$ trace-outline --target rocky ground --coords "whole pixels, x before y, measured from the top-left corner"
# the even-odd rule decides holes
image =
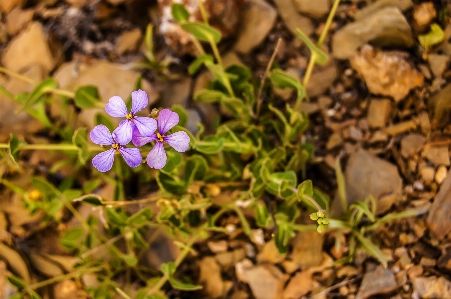
[[[173,298],[254,298],[258,299],[295,298],[451,298],[451,174],[450,170],[451,118],[451,4],[445,0],[428,1],[408,0],[354,0],[341,2],[324,47],[333,58],[328,65],[315,68],[307,90],[310,99],[301,106],[311,117],[310,137],[314,137],[316,161],[309,165],[308,174],[315,184],[333,196],[336,188],[334,166],[336,157],[342,157],[349,201],[354,202],[372,194],[378,199],[378,212],[415,210],[420,216],[393,222],[378,230],[376,237],[384,253],[391,258],[386,269],[362,252],[357,252],[354,262],[344,265],[332,264],[344,254],[332,250],[333,236],[309,232],[297,233],[289,254],[279,255],[274,244],[257,231],[255,241],[233,236],[214,238],[196,246],[200,255],[190,258],[182,267],[182,271],[196,278],[205,290],[194,293],[176,293]],[[217,111],[193,103],[192,95],[206,84],[207,72],[190,78],[185,71],[194,51],[189,37],[173,28],[166,10],[172,1],[116,0],[48,0],[44,1],[0,0],[0,50],[2,66],[30,78],[36,83],[52,75],[61,87],[69,90],[88,84],[97,86],[104,102],[115,94],[127,99],[138,77],[143,74],[143,88],[148,94],[152,105],[168,107],[180,103],[189,110],[191,129],[198,120],[211,124]],[[212,25],[220,29],[226,39],[220,44],[225,64],[244,63],[252,68],[256,79],[263,74],[278,39],[283,39],[275,60],[282,68],[302,80],[309,58],[309,51],[293,34],[297,27],[316,41],[321,32],[332,4],[329,0],[222,0],[207,2],[213,18]],[[13,263],[19,253],[5,245],[20,237],[53,239],[53,234],[38,232],[36,237],[25,232],[37,218],[27,216],[21,205],[12,206],[10,200],[2,198],[0,204],[0,297],[9,292],[4,273],[21,271],[21,266]],[[11,132],[33,141],[49,138],[41,135],[42,125],[23,112],[14,115],[17,106],[5,97],[0,97],[0,142],[6,142]],[[163,73],[134,66],[144,58],[143,34],[149,21],[156,27],[155,40],[156,57],[170,64]],[[69,256],[60,257],[58,267],[41,257],[56,254],[44,246],[37,250],[27,250],[33,268],[46,278],[58,275],[72,262]],[[85,298],[81,286],[70,280],[55,285],[54,298]],[[437,23],[444,31],[443,41],[424,49],[418,37],[428,32],[432,23]],[[0,85],[15,94],[30,90],[34,84],[0,74]],[[78,111],[71,123],[92,128],[95,109]],[[51,166],[51,157],[34,151],[29,157],[31,167]],[[61,107],[52,103],[51,116],[56,121],[62,118]],[[155,247],[149,256],[163,256],[167,249]],[[281,101],[292,94],[280,92]],[[195,8],[196,1],[181,1]],[[225,222],[237,223],[236,215]]]

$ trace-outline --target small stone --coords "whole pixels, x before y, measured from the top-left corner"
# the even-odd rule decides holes
[[[55,284],[54,289],[54,298],[57,299],[74,299],[85,298],[87,297],[83,297],[83,291],[77,287],[77,283],[72,280],[65,280]]]
[[[0,12],[6,13],[6,14],[10,12],[14,7],[19,6],[25,1],[21,0],[1,0],[0,3]]]
[[[427,112],[421,112],[418,116],[422,133],[426,134],[427,136],[431,131],[431,124]]]
[[[296,234],[293,243],[292,260],[297,263],[302,270],[312,267],[320,265],[322,261],[322,257],[320,253],[322,249],[324,239],[324,235],[320,234],[315,231],[301,231]]]
[[[391,292],[395,290],[398,286],[396,281],[396,277],[390,269],[386,269],[382,266],[378,266],[375,270],[365,273],[361,285],[357,294],[356,299],[365,299],[371,296],[378,294],[386,294]]]
[[[441,77],[443,73],[447,68],[450,60],[450,56],[446,55],[438,54],[433,53],[428,55],[428,60],[431,70],[435,77]]]
[[[18,72],[32,65],[37,65],[41,66],[46,75],[52,70],[55,65],[55,61],[54,60],[48,44],[48,39],[45,34],[43,26],[38,22],[32,22],[29,26],[10,42],[7,48],[3,51],[2,60],[2,64],[7,68],[15,72]]]
[[[207,245],[210,250],[214,253],[222,252],[227,251],[228,247],[228,242],[225,240],[221,240],[219,241],[211,241],[207,242]]]
[[[313,114],[319,111],[319,108],[317,103],[315,103],[303,101],[300,106],[300,111],[305,113],[308,115]]]
[[[242,54],[246,54],[262,43],[274,25],[277,17],[277,11],[264,0],[250,0],[244,10],[242,19],[244,23],[240,31],[233,49]]]
[[[337,67],[335,63],[331,62],[326,66],[320,67],[316,67],[312,74],[312,75],[307,86],[306,91],[309,97],[313,97],[318,96],[324,93],[327,89],[331,87],[332,83],[334,82],[338,75],[338,71]]]
[[[391,109],[392,104],[390,100],[388,99],[372,99],[369,106],[367,119],[370,127],[375,128],[379,128],[384,127],[386,126]]]
[[[350,126],[348,129],[348,131],[350,138],[356,141],[361,141],[363,138],[363,134],[358,128],[354,126]]]
[[[291,278],[283,293],[284,294],[283,298],[288,299],[292,299],[301,298],[314,289],[314,284],[312,278],[312,273],[309,271],[302,271]]]
[[[313,32],[314,26],[311,20],[307,17],[303,16],[297,12],[293,1],[281,0],[273,0],[281,17],[286,27],[290,30],[293,35],[297,31],[295,30],[299,28],[304,34],[309,35]]]
[[[417,6],[416,6],[413,12],[413,17],[415,24],[416,27],[421,31],[425,30],[437,15],[434,5],[432,2],[424,2]]]
[[[379,47],[402,48],[409,48],[414,45],[414,41],[411,29],[406,19],[399,9],[395,7],[385,7],[371,14],[366,17],[346,25],[335,33],[332,38],[332,50],[333,56],[339,59],[348,59],[355,53],[358,47],[369,42]]]
[[[287,278],[287,276],[281,273],[281,271],[276,267],[272,265],[268,264],[258,265],[254,267],[244,270],[244,274],[252,291],[252,292],[256,299],[279,299]]]
[[[212,298],[218,298],[222,296],[224,291],[224,282],[221,276],[221,271],[219,266],[214,257],[206,257],[201,260],[198,263],[200,271],[199,277],[199,281],[204,287],[204,291]]]
[[[431,258],[426,257],[422,257],[420,261],[420,264],[424,267],[435,267],[436,263],[436,260]]]
[[[119,36],[117,43],[116,50],[119,55],[124,54],[124,53],[137,50],[140,41],[142,37],[142,33],[140,29],[137,28],[123,33]]]
[[[445,179],[442,183],[438,192],[430,208],[429,213],[427,219],[427,223],[429,228],[434,235],[439,239],[443,239],[451,230],[451,174],[449,171]]]
[[[331,98],[327,96],[320,96],[318,99],[318,104],[320,109],[327,109],[332,102],[332,98]]]
[[[354,15],[354,19],[359,20],[363,18],[367,17],[379,10],[386,7],[395,7],[401,10],[401,11],[405,11],[413,7],[413,2],[410,0],[377,0],[377,1],[370,3],[360,10],[355,13]]]
[[[343,140],[340,134],[335,132],[330,136],[328,141],[326,145],[326,149],[329,150],[330,150],[341,145],[343,142]]]
[[[330,9],[330,4],[329,0],[318,0],[314,1],[308,0],[293,0],[294,6],[296,7],[297,11],[303,14],[305,14],[314,18],[320,18],[328,14],[328,13]]]
[[[425,184],[428,185],[434,181],[435,171],[435,169],[431,167],[427,166],[420,168],[420,174]]]
[[[29,23],[31,22],[34,14],[34,11],[30,9],[31,10],[23,10],[18,7],[15,7],[6,17],[6,29],[9,35],[12,36],[16,34]]]
[[[76,7],[77,8],[81,8],[85,6],[88,2],[88,0],[65,0],[65,2],[66,2],[72,6]]]
[[[432,126],[435,128],[440,129],[449,124],[451,120],[451,84],[447,84],[440,92],[433,96],[428,99],[428,107],[432,114]]]
[[[370,92],[374,94],[378,94],[392,97],[395,101],[399,101],[408,95],[411,89],[418,87],[423,85],[424,79],[423,75],[418,71],[407,61],[405,53],[397,51],[379,51],[368,45],[364,45],[358,54],[354,55],[350,61],[352,66],[364,80]]]
[[[403,137],[400,143],[401,150],[400,152],[403,157],[406,158],[410,157],[418,153],[422,148],[426,141],[425,137],[419,134],[410,134],[405,137]]]
[[[222,252],[218,253],[215,257],[218,263],[225,269],[227,269],[231,267],[231,266],[244,259],[245,255],[245,251],[242,247],[238,249],[228,252]]]
[[[441,165],[442,166],[439,166],[435,175],[435,181],[440,185],[446,177],[447,173],[447,168],[445,166]]]
[[[181,78],[177,81],[171,81],[167,83],[167,88],[164,89],[161,95],[161,100],[164,106],[169,107],[175,104],[182,105],[180,106],[186,107],[188,100],[189,100],[192,82],[193,78],[187,76]]]
[[[286,255],[287,254],[280,254],[273,239],[263,245],[262,250],[258,253],[257,257],[257,261],[261,263],[266,262],[276,264],[274,263],[279,263],[283,261],[285,259]]]
[[[436,166],[438,166],[442,165],[449,166],[450,164],[450,159],[448,150],[448,146],[443,146],[435,147],[431,146],[427,146],[423,149],[422,154],[422,156],[426,158],[432,163]]]
[[[412,282],[415,293],[422,298],[426,299],[443,298],[451,298],[451,282],[443,277],[430,276],[432,277],[418,277],[413,279]]]
[[[388,137],[387,134],[383,133],[384,132],[377,130],[379,131],[374,132],[374,133],[369,141],[371,143],[383,142],[387,142],[388,141]]]
[[[429,68],[426,64],[418,64],[417,66],[421,73],[424,75],[426,79],[430,80],[432,78],[432,74]]]
[[[404,133],[411,130],[415,129],[417,125],[416,124],[413,120],[408,120],[410,121],[405,121],[388,127],[383,130],[383,132],[389,135],[394,136]]]

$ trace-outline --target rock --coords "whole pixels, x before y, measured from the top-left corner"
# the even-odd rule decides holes
[[[365,18],[373,14],[377,11],[383,8],[388,7],[395,7],[403,11],[407,10],[413,7],[413,4],[411,0],[379,0],[369,4],[354,14],[354,19],[359,20]]]
[[[49,47],[47,39],[42,25],[38,22],[33,22],[29,26],[10,42],[8,46],[4,51],[2,57],[2,64],[7,68],[13,71],[17,72],[31,65],[40,65],[47,75],[52,69],[56,65]]]
[[[287,276],[283,274],[278,268],[272,265],[268,264],[258,265],[254,267],[244,270],[244,274],[253,294],[256,299],[276,299],[280,298],[280,295],[287,279]]]
[[[417,31],[423,31],[427,29],[432,21],[437,15],[434,5],[432,2],[424,2],[415,7],[415,8],[413,12],[414,26],[419,30]]]
[[[420,297],[425,299],[442,298],[451,298],[451,282],[443,277],[430,276],[432,277],[417,277],[412,280],[413,288],[416,294]]]
[[[84,297],[83,295],[83,291],[81,288],[77,287],[77,283],[75,281],[71,280],[63,280],[63,281],[56,283],[54,287],[54,298],[57,299],[75,299],[86,298],[86,294]]]
[[[418,115],[418,117],[420,124],[421,130],[423,134],[428,135],[431,131],[431,125],[428,113],[425,110]]]
[[[175,104],[178,104],[186,107],[187,102],[189,99],[191,88],[192,82],[192,78],[187,76],[177,81],[171,81],[167,83],[167,87],[162,91],[161,102],[164,107],[170,107]]]
[[[222,296],[225,292],[225,285],[221,275],[220,268],[214,257],[206,257],[201,260],[198,263],[200,273],[199,276],[199,282],[204,286],[203,290],[207,293],[209,298],[218,298]]]
[[[321,254],[324,239],[323,235],[318,233],[315,231],[299,231],[296,235],[293,241],[292,260],[299,265],[299,267],[303,270],[320,265],[323,258]]]
[[[217,261],[220,265],[222,268],[227,269],[234,265],[245,258],[245,251],[243,248],[239,248],[233,251],[218,253],[215,257]]]
[[[422,152],[422,156],[425,157],[436,166],[444,165],[448,166],[450,165],[450,161],[448,149],[448,146],[442,146],[436,147],[428,146],[424,148]]]
[[[421,167],[419,171],[422,178],[425,184],[428,185],[433,182],[435,174],[435,170],[433,167],[427,166],[423,166],[425,167]]]
[[[443,239],[451,230],[451,171],[449,171],[445,179],[442,183],[438,192],[430,208],[429,213],[427,218],[427,222],[428,226],[432,233],[440,239]]]
[[[119,96],[126,100],[130,96],[131,92],[135,90],[135,83],[140,75],[138,71],[133,70],[131,66],[127,66],[116,63],[112,63],[105,61],[99,61],[93,60],[88,64],[82,62],[77,72],[76,67],[77,63],[73,61],[62,64],[56,71],[54,77],[60,86],[65,89],[74,90],[78,87],[88,85],[93,85],[97,87],[102,101],[106,104],[111,96]],[[83,126],[87,126],[90,130],[94,125],[94,115],[104,110],[96,107],[92,109],[83,109],[78,116],[78,125]],[[156,100],[157,95],[149,82],[143,79],[142,82],[142,90],[146,91],[149,101],[148,110],[151,106]]]
[[[2,12],[6,14],[10,12],[13,8],[17,6],[21,6],[24,1],[22,0],[1,0],[0,3],[0,12]]]
[[[287,254],[280,254],[275,244],[274,239],[271,239],[270,241],[264,244],[261,250],[258,254],[257,257],[257,261],[261,263],[266,262],[274,264],[274,263],[278,263],[282,262],[285,258]]]
[[[363,138],[363,134],[361,130],[356,127],[352,125],[348,127],[347,131],[349,135],[350,138],[355,141],[361,141]]]
[[[402,189],[402,180],[399,174],[396,166],[371,154],[363,149],[359,149],[354,153],[350,155],[345,172],[345,178],[348,204],[358,201],[363,201],[367,196],[371,195],[375,197],[377,201],[377,211],[380,213],[387,211],[393,203],[401,199]],[[341,212],[341,204],[335,199],[333,207],[334,212]]]
[[[210,250],[214,253],[224,252],[227,251],[228,246],[228,242],[225,240],[221,240],[219,241],[211,241],[207,242],[207,245]]]
[[[386,294],[391,292],[395,290],[398,286],[396,281],[396,277],[390,269],[386,269],[382,266],[378,266],[375,270],[365,273],[361,285],[357,294],[356,299],[365,299],[371,296],[378,294]]]
[[[264,0],[250,0],[244,9],[243,14],[243,23],[235,44],[233,49],[242,54],[246,54],[262,43],[274,25],[277,17],[277,13],[275,9]]]
[[[88,2],[88,0],[65,0],[65,2],[66,2],[72,6],[76,8],[81,8],[85,6]]]
[[[388,127],[383,130],[384,133],[393,136],[401,134],[414,129],[418,126],[417,125],[414,120],[408,120],[410,121],[405,121]]]
[[[446,177],[447,175],[447,168],[445,166],[441,165],[442,166],[439,166],[437,170],[434,178],[437,184],[440,185]]]
[[[329,0],[318,0],[314,1],[306,0],[293,0],[294,5],[296,8],[298,12],[305,14],[314,18],[320,18],[328,14],[330,10],[330,4]]]
[[[441,77],[443,73],[447,68],[450,60],[450,56],[446,55],[438,54],[433,54],[433,53],[428,55],[428,59],[429,65],[433,74],[437,77]]]
[[[306,90],[309,97],[314,97],[320,95],[326,91],[327,89],[331,87],[333,82],[334,82],[338,75],[338,71],[337,67],[335,63],[331,62],[327,66],[321,67],[316,67],[311,76],[308,84]]]
[[[348,59],[355,53],[358,47],[368,42],[378,47],[403,48],[409,48],[415,45],[410,26],[400,10],[394,7],[386,7],[362,19],[346,25],[334,34],[332,38],[332,50],[333,56],[339,59]]]
[[[432,127],[440,129],[447,125],[451,120],[451,84],[448,84],[438,93],[428,99],[428,108],[432,115]]]
[[[392,104],[389,99],[372,99],[369,105],[367,119],[368,123],[371,128],[380,128],[386,126],[391,109]]]
[[[399,101],[409,94],[409,90],[423,85],[424,78],[422,74],[413,67],[406,59],[406,54],[398,51],[378,51],[374,49],[369,45],[365,45],[360,52],[352,57],[350,61],[352,66],[364,80],[370,92],[374,94],[378,94],[392,97],[395,101]]]
[[[329,150],[330,150],[341,145],[343,142],[343,140],[340,134],[336,132],[330,136],[326,145],[326,149]]]
[[[400,152],[403,157],[406,158],[410,157],[418,153],[422,148],[426,141],[426,139],[423,135],[417,134],[410,134],[405,137],[403,137],[400,143],[400,148],[401,148]]]
[[[9,35],[12,36],[16,34],[30,22],[31,22],[34,14],[34,10],[23,10],[18,7],[15,7],[6,17],[6,29]]]
[[[300,106],[300,111],[305,113],[308,115],[313,114],[319,111],[320,110],[317,103],[315,103],[303,101]]]
[[[294,299],[301,298],[314,289],[314,284],[312,278],[312,273],[309,271],[302,271],[291,278],[283,293],[283,299]]]
[[[142,34],[141,29],[137,28],[123,33],[119,36],[117,43],[116,50],[118,54],[123,54],[130,51],[134,51],[137,50],[140,41],[142,37]]]
[[[313,32],[314,26],[310,19],[306,17],[301,15],[297,12],[295,7],[293,1],[281,0],[274,0],[275,5],[276,4],[278,12],[282,19],[286,27],[287,27],[294,35],[298,27],[304,34],[309,35]]]

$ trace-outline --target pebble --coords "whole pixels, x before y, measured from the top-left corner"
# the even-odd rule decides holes
[[[294,238],[293,243],[292,260],[297,263],[300,268],[304,270],[308,268],[320,265],[322,261],[322,255],[318,253],[322,252],[322,248],[324,240],[324,236],[320,234],[315,231],[299,231]]]
[[[388,99],[371,99],[368,109],[368,113],[367,117],[368,123],[371,128],[381,128],[386,126],[391,109],[392,105],[391,101]]]
[[[450,60],[450,56],[448,55],[438,54],[432,53],[428,55],[428,62],[431,70],[435,77],[441,77],[443,73],[447,68]]]
[[[343,142],[343,140],[340,134],[336,132],[330,136],[326,145],[326,149],[329,150],[330,150],[341,145]]]
[[[413,17],[415,26],[419,31],[423,31],[428,28],[428,27],[433,20],[437,15],[433,2],[424,2],[417,6],[416,6],[413,12]]]
[[[330,88],[332,84],[338,76],[338,72],[337,65],[332,62],[328,64],[329,65],[316,67],[311,76],[308,84],[306,88],[306,91],[309,97],[313,97],[318,96],[322,94]]]
[[[121,55],[127,52],[133,51],[137,50],[140,41],[142,37],[142,33],[140,29],[139,28],[135,28],[135,29],[122,33],[118,38],[116,48],[117,53]]]
[[[406,158],[410,157],[416,154],[421,151],[422,148],[426,141],[426,139],[423,135],[413,133],[406,136],[401,139],[400,145],[401,149],[400,152],[403,157]]]
[[[319,18],[323,17],[329,13],[330,9],[330,1],[328,0],[317,0],[313,1],[309,0],[293,0],[294,6],[296,7],[297,11],[303,14],[305,14],[313,18]]]
[[[289,299],[294,298],[300,298],[304,296],[308,293],[314,289],[314,283],[312,279],[312,273],[309,271],[302,271],[291,278],[286,287],[283,293],[283,298]]]
[[[418,277],[413,279],[412,282],[414,290],[420,297],[425,299],[442,298],[451,298],[451,282],[443,277],[429,276],[431,277]]]
[[[410,0],[378,0],[368,4],[363,8],[358,11],[354,14],[354,18],[357,20],[367,17],[373,14],[377,11],[383,8],[388,7],[395,7],[401,10],[401,11],[405,11],[413,7],[413,2]]]
[[[398,286],[396,281],[396,277],[390,269],[386,269],[382,266],[378,266],[375,270],[365,273],[361,285],[357,294],[356,299],[365,299],[371,296],[379,294],[384,294],[389,293],[395,290]]]
[[[273,240],[272,238],[269,242],[265,243],[261,249],[261,250],[257,255],[257,261],[261,263],[265,262],[272,263],[278,263],[282,262],[285,258],[287,254],[280,254],[275,244],[274,238]]]
[[[405,121],[388,127],[384,129],[383,128],[383,132],[389,135],[395,136],[406,132],[411,130],[415,129],[417,125],[416,124],[413,120],[408,120],[410,121]]]
[[[296,9],[293,1],[281,0],[273,0],[276,6],[280,16],[282,19],[286,27],[295,35],[296,29],[300,29],[304,34],[309,35],[313,33],[314,27],[313,23],[309,18],[298,13]]]
[[[14,7],[19,6],[25,1],[23,0],[1,0],[0,3],[0,12],[6,13],[6,14],[10,12]]]
[[[435,175],[435,181],[440,185],[446,177],[448,169],[447,171],[447,169],[444,165],[440,165],[442,166],[439,166]]]
[[[450,159],[449,155],[448,146],[440,146],[436,147],[432,146],[427,146],[423,149],[422,153],[422,157],[424,157],[427,159],[436,166],[444,165],[449,167],[450,163]]]
[[[251,289],[253,294],[256,299],[276,299],[281,298],[281,294],[288,276],[283,274],[278,268],[273,265],[269,264],[263,264],[244,270],[243,274]]]
[[[442,128],[447,125],[448,125],[451,120],[450,116],[451,114],[451,84],[448,84],[443,88],[435,95],[428,99],[428,108],[433,112],[433,116],[431,122],[433,127],[438,129]]]
[[[451,211],[451,175],[449,171],[442,183],[438,192],[430,208],[429,213],[427,219],[427,224],[431,232],[439,239],[443,239],[451,230],[451,213],[448,211]]]
[[[21,8],[17,7],[16,6],[6,17],[6,29],[9,35],[12,36],[16,35],[17,33],[29,23],[31,22],[34,14],[34,10],[29,9],[27,10],[22,10]]]

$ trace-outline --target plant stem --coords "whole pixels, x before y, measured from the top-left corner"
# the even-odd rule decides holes
[[[32,79],[31,79],[20,74],[2,67],[0,67],[0,72],[4,73],[9,76],[12,77],[14,77],[21,80],[26,82],[30,84],[36,85],[38,83]]]
[[[75,151],[80,150],[78,149],[80,148],[75,145],[71,144],[19,144],[18,149],[21,150],[46,150],[67,151]],[[104,150],[102,147],[98,146],[89,146],[88,149],[90,151],[100,151]],[[8,149],[10,148],[9,144],[4,143],[0,143],[0,149]]]
[[[75,93],[70,91],[58,89],[53,89],[55,90],[51,90],[48,92],[58,95],[63,96],[69,98],[73,98],[75,97]],[[103,108],[103,105],[102,106]]]
[[[92,267],[94,268],[83,269],[63,275],[51,278],[47,280],[36,283],[28,286],[29,289],[35,290],[51,284],[55,283],[78,276],[80,273],[78,272],[88,272],[92,273],[102,271],[104,267]]]

